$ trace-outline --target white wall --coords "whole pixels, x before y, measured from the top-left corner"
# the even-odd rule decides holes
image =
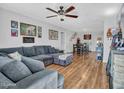
[[[103,62],[105,62],[105,64],[108,60],[109,52],[110,52],[110,48],[112,40],[108,40],[107,36],[106,35],[108,28],[116,28],[117,24],[116,26],[117,20],[117,16],[115,15],[113,16],[111,16],[105,19],[104,22],[104,49],[103,58]]]
[[[76,41],[78,37],[80,38],[81,42],[81,43],[88,42],[89,42],[90,46],[89,44],[89,47],[91,51],[96,51],[96,49],[97,37],[101,37],[103,41],[103,31],[99,31],[99,33],[97,32],[78,32],[76,37],[74,37],[76,38],[71,41],[67,41],[67,43],[66,47],[68,47],[68,49],[66,49],[72,51],[73,47],[73,44],[76,44]],[[83,39],[83,35],[87,33],[91,33],[92,36],[90,41],[86,41]],[[70,39],[72,35],[73,34],[75,33],[69,32],[66,34],[69,36],[65,37],[68,39],[66,40],[70,40]]]
[[[66,34],[67,30],[59,27],[50,25],[41,21],[36,20],[22,15],[12,12],[6,10],[0,9],[0,48],[16,47],[21,46],[26,46],[41,45],[50,45],[60,49],[61,48],[60,41],[60,32],[65,32]],[[18,33],[18,37],[12,37],[11,34],[11,20],[15,20],[15,21],[27,23],[32,24],[37,26],[41,26],[42,28],[42,38],[39,38],[35,37],[35,43],[29,44],[24,44],[22,41],[22,36],[20,36],[20,28],[17,30],[19,30]],[[48,29],[53,29],[57,31],[59,31],[59,39],[57,40],[49,40]],[[69,38],[66,39],[68,45],[68,41],[67,39]],[[67,44],[66,46],[68,47]]]
[[[92,34],[91,47],[91,51],[96,51],[97,38],[100,37],[102,38],[102,42],[103,40],[103,31],[99,31],[99,34],[98,32],[94,32],[90,33]]]
[[[73,42],[73,39],[71,42],[71,38],[74,33],[74,32],[67,31],[66,34],[66,52],[73,52],[73,44],[75,44],[75,42]]]
[[[14,47],[25,46],[42,45],[50,45],[55,47],[59,49],[61,49],[61,43],[60,41],[61,37],[60,32],[65,32],[65,52],[72,52],[73,50],[73,44],[77,42],[76,41],[77,37],[80,37],[83,42],[83,35],[86,33],[82,32],[78,32],[78,34],[76,38],[74,38],[76,39],[72,41],[70,40],[72,36],[72,34],[75,32],[72,32],[66,29],[59,27],[51,25],[47,23],[40,21],[43,19],[39,20],[36,20],[23,15],[19,14],[9,11],[2,9],[0,9],[0,48],[5,48]],[[24,44],[22,41],[22,36],[20,36],[20,26],[18,30],[18,37],[12,37],[11,34],[11,20],[15,20],[15,21],[27,23],[42,27],[42,38],[39,38],[35,37],[35,43],[29,44]],[[49,40],[48,29],[53,29],[59,31],[59,39],[57,40]],[[96,43],[96,37],[97,39],[96,35],[98,36],[102,36],[102,34],[100,33],[92,32],[94,33],[90,33],[92,34],[92,38],[90,47],[91,51],[95,51]],[[74,41],[76,42],[73,42]]]

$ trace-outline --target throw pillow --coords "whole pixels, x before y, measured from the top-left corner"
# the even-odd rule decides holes
[[[9,57],[17,61],[21,61],[21,55],[17,52],[13,52],[15,53],[8,54]]]
[[[2,67],[1,72],[5,75],[10,79],[15,82],[16,82],[32,74],[31,72],[25,64],[21,62],[11,62],[3,66],[3,69]]]

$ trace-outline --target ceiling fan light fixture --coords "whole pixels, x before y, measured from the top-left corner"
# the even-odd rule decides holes
[[[64,18],[64,15],[59,15],[59,18]]]
[[[62,19],[61,17],[60,21],[64,21],[63,17]]]
[[[75,9],[75,7],[73,6],[71,6],[65,10],[63,8],[65,7],[61,6],[58,8],[61,8],[57,11],[50,8],[45,8],[48,10],[57,14],[52,16],[48,16],[45,18],[57,17],[58,14],[58,16],[60,20],[60,21],[64,21],[65,17],[74,18],[78,18],[78,16],[76,15],[71,15],[66,13],[68,13]]]
[[[64,21],[65,16],[63,15],[59,15],[59,17],[60,21]]]
[[[62,6],[60,6],[61,11],[64,7]]]

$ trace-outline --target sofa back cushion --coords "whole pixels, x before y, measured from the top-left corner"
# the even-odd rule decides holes
[[[0,49],[0,52],[8,54],[18,51],[21,55],[23,55],[23,51],[22,47],[17,47],[13,48],[4,48]]]
[[[21,62],[17,61],[13,62],[11,62],[3,66],[3,69],[2,67],[1,72],[5,75],[10,79],[15,82],[16,82],[32,74],[31,72],[25,64]]]
[[[30,47],[23,47],[24,56],[31,57],[31,56],[35,56],[36,54],[36,52],[34,46]]]
[[[52,53],[52,47],[48,47],[48,50],[51,55]]]
[[[2,68],[2,67],[8,63],[15,61],[14,60],[8,57],[6,57],[0,56],[0,72]]]
[[[55,49],[55,53],[59,53],[59,49]]]
[[[4,57],[8,57],[8,55],[9,54],[5,53],[0,52],[0,56]]]
[[[44,46],[35,46],[36,54],[38,55],[45,54],[45,51]]]
[[[55,47],[48,47],[49,53],[51,54],[55,53],[59,53],[59,50],[54,48]]]
[[[52,47],[52,53],[56,53],[56,51],[54,47]]]
[[[31,58],[22,56],[22,62],[30,69],[32,73],[36,73],[37,72],[45,69],[44,64],[43,62],[36,60],[35,60]]]
[[[51,46],[43,46],[44,48],[45,54],[49,54],[49,47]]]

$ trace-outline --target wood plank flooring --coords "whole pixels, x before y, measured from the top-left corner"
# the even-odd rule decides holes
[[[96,58],[96,54],[93,52],[90,53],[86,55],[82,55],[80,56],[75,54],[73,58],[73,62],[69,65],[65,67],[64,67],[57,65],[53,64],[47,67],[47,68],[52,69],[59,71],[59,73],[63,74],[65,79],[64,88],[67,89],[95,89],[93,88],[98,89],[104,89],[108,88],[108,81],[105,70],[105,64],[101,62],[97,62],[95,58]]]

